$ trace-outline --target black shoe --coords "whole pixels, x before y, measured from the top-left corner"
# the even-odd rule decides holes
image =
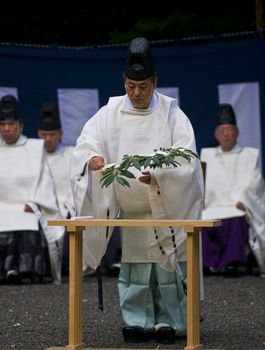
[[[45,284],[45,281],[43,276],[36,273],[34,275],[33,273],[31,277],[30,278],[31,284]]]
[[[106,276],[111,277],[118,277],[120,272],[120,267],[112,265],[110,266],[106,266]]]
[[[156,339],[158,343],[165,344],[174,344],[176,339],[176,331],[172,328],[168,326],[166,326],[158,329],[155,334],[156,334]]]
[[[7,284],[14,285],[20,285],[21,283],[21,277],[17,272],[12,270],[8,272],[6,278]]]
[[[176,338],[178,339],[182,339],[187,338],[187,331],[185,330],[183,331],[176,331]]]
[[[153,330],[147,331],[142,328],[138,327],[135,327],[125,326],[122,331],[124,340],[127,343],[138,343],[150,341],[150,340],[154,339],[155,336],[155,332]]]
[[[227,265],[229,266],[226,266],[224,273],[224,277],[239,277],[239,272],[237,266],[231,265]]]
[[[203,275],[206,276],[211,276],[213,274],[210,269],[211,268],[204,267],[203,270]]]

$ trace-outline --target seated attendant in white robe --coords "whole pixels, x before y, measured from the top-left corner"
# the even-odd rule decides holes
[[[61,273],[60,269],[61,261],[60,249],[63,232],[47,226],[47,219],[60,217],[54,182],[47,163],[44,158],[44,149],[42,140],[28,138],[22,134],[23,124],[19,113],[18,102],[14,96],[6,95],[0,101],[0,132],[2,138],[0,142],[0,179],[1,185],[0,202],[0,279],[4,282],[20,282],[23,277],[30,277],[32,281],[37,277],[41,278],[46,274],[45,247],[48,247],[52,275],[55,282],[59,283],[61,279]]]
[[[202,175],[200,163],[196,158],[189,162],[183,159],[181,167],[140,171],[133,168],[129,168],[135,175],[136,179],[129,179],[130,189],[115,183],[106,188],[101,188],[99,182],[101,169],[107,164],[121,162],[123,155],[153,154],[155,149],[175,147],[183,147],[196,151],[193,128],[188,118],[178,106],[176,100],[156,92],[157,77],[150,47],[145,38],[135,38],[130,45],[124,77],[126,95],[113,97],[86,123],[78,140],[71,163],[71,175],[76,206],[79,215],[92,215],[96,218],[117,217],[128,219],[200,219],[202,207]],[[182,229],[174,228],[127,227],[121,229],[122,239],[122,259],[118,285],[122,313],[125,324],[123,335],[125,342],[143,342],[153,338],[162,343],[174,343],[176,335],[186,331],[186,298],[184,285],[186,277],[186,234]],[[107,243],[111,234],[111,228],[107,231],[99,227],[84,234],[84,259],[92,268],[96,268],[105,252]]]
[[[71,187],[70,178],[70,162],[74,148],[73,146],[67,146],[62,143],[63,132],[60,119],[58,105],[53,102],[47,102],[42,107],[40,112],[38,134],[39,138],[44,140],[44,146],[46,153],[46,157],[55,181],[57,194],[61,213],[64,218],[68,218],[75,215],[74,204]]]
[[[44,145],[46,153],[46,158],[50,167],[50,169],[54,179],[56,188],[57,196],[61,213],[64,218],[70,218],[76,214],[75,211],[73,198],[70,179],[70,162],[74,148],[73,146],[65,146],[61,141],[63,134],[59,112],[59,109],[56,103],[52,102],[46,102],[42,107],[40,112],[38,134],[39,138],[44,140]],[[62,274],[68,274],[69,268],[69,238],[67,233],[65,231],[63,249]]]
[[[260,269],[261,274],[265,274],[265,184],[258,163],[259,154],[258,149],[247,147],[240,147],[236,144],[239,133],[236,123],[236,118],[232,106],[228,104],[220,104],[217,115],[217,125],[214,136],[220,145],[214,148],[202,148],[201,153],[201,160],[206,162],[205,205],[203,212],[203,219],[222,219],[222,226],[212,229],[203,229],[202,239],[203,247],[203,267],[212,271],[222,271],[226,274],[236,276],[238,265],[247,263],[250,251],[252,251]]]

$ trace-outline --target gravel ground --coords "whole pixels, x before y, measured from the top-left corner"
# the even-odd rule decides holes
[[[227,278],[220,276],[210,276],[205,278],[205,300],[202,304],[202,313],[205,319],[201,324],[201,341],[204,349],[245,350],[265,350],[265,279],[257,276],[243,275],[236,278]],[[54,346],[65,346],[68,342],[68,279],[64,278],[62,285],[54,285],[48,281],[44,284],[26,284],[18,286],[0,285],[0,350],[6,350],[12,349],[19,350],[42,350]],[[86,346],[101,348],[116,348],[133,347],[123,342],[121,331],[123,324],[118,302],[117,283],[117,277],[103,277],[104,293],[104,310],[100,311],[97,307],[97,285],[95,277],[85,277],[84,282],[84,339]],[[186,345],[186,339],[180,339],[173,345],[159,346],[159,348],[183,349]],[[158,344],[151,342],[132,346],[138,348],[157,349]]]

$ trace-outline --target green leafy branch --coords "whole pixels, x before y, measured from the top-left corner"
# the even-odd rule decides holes
[[[190,162],[193,157],[199,158],[198,154],[188,149],[180,147],[181,148],[159,148],[154,150],[155,154],[148,156],[132,155],[134,156],[124,155],[121,163],[117,163],[109,167],[105,168],[102,172],[102,176],[100,180],[102,187],[107,187],[116,180],[120,185],[130,187],[129,182],[124,178],[135,178],[134,174],[128,170],[131,166],[139,170],[149,168],[151,169],[169,167],[171,166],[176,167],[181,166],[181,163],[176,158],[183,158]]]

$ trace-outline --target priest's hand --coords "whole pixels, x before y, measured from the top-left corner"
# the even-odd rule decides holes
[[[245,206],[242,202],[238,202],[236,205],[236,206],[239,210],[246,211],[246,207]]]
[[[104,158],[100,156],[94,156],[96,157],[92,157],[88,163],[88,168],[91,170],[98,170],[102,169],[105,165],[104,160]]]
[[[33,213],[33,211],[31,207],[27,204],[25,204],[24,208],[24,212],[28,212]]]
[[[143,176],[141,176],[138,178],[140,182],[150,185],[151,181],[151,176],[150,172],[146,171],[144,171],[142,172]]]

